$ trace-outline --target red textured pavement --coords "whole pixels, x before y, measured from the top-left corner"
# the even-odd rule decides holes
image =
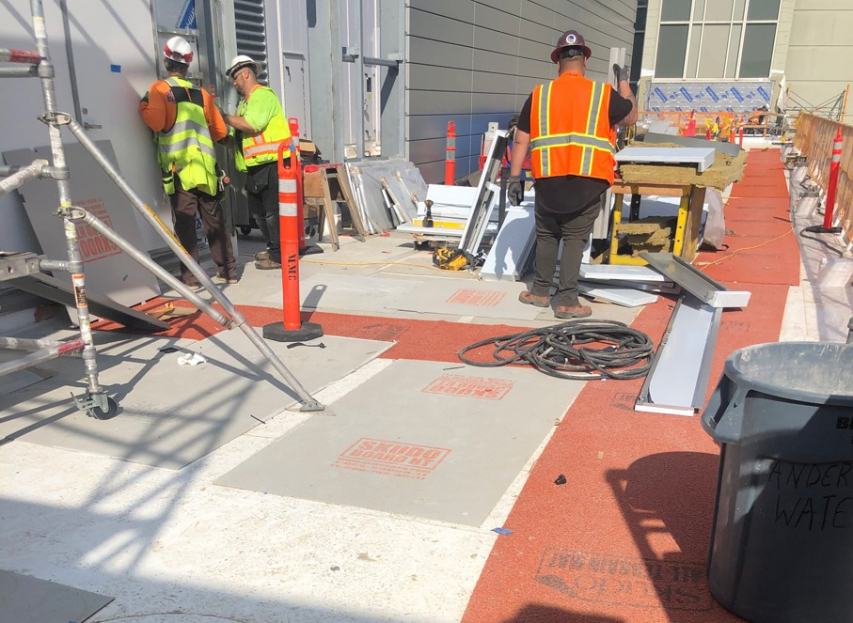
[[[504,526],[514,533],[498,537],[469,603],[462,623],[726,623],[740,620],[717,606],[708,592],[705,575],[718,465],[718,448],[701,427],[699,418],[637,413],[632,409],[643,380],[588,383],[567,413],[534,468]],[[753,292],[748,308],[724,312],[716,346],[708,396],[713,390],[728,355],[739,347],[778,340],[789,285],[799,284],[799,251],[790,227],[787,188],[778,150],[750,152],[743,181],[736,185],[726,209],[727,250],[700,254],[695,264],[730,287]],[[521,331],[518,327],[317,313],[304,313],[302,319],[320,323],[327,334],[397,342],[382,357],[455,362],[458,349],[484,338]],[[672,313],[674,300],[662,297],[656,304],[645,307],[633,325],[658,342]],[[211,320],[199,313],[172,322],[172,330],[159,334],[201,339],[223,330]],[[257,307],[240,308],[254,327],[281,320],[281,310]],[[161,307],[166,300],[150,301],[143,309]],[[98,329],[121,329],[116,324],[99,323]],[[553,482],[562,473],[568,482],[560,486]]]
[[[642,381],[620,382],[606,381],[586,385],[536,464],[504,527],[514,532],[498,538],[467,608],[463,623],[626,623],[631,622],[716,623],[740,620],[717,605],[708,592],[705,575],[718,465],[718,448],[701,427],[699,418],[637,413],[632,409]],[[726,213],[726,226],[742,233],[742,241],[728,235],[729,250],[699,257],[708,263],[728,257],[706,271],[753,293],[748,308],[724,312],[715,352],[709,395],[721,373],[724,361],[733,350],[752,344],[777,341],[789,285],[798,281],[799,257],[794,236],[784,234],[789,226],[786,188],[778,151],[750,153],[745,178],[734,188],[733,197],[762,196],[755,203],[763,208],[750,210],[750,200],[742,199]],[[643,310],[633,326],[648,333],[657,343],[670,317],[672,301],[663,300]],[[747,251],[728,256],[734,250],[763,242],[762,236],[783,237],[760,248],[768,256],[766,261]],[[762,193],[768,178],[781,188]],[[568,480],[564,486],[553,484],[561,473]],[[736,210],[743,213],[740,224],[730,213]],[[766,219],[763,224],[748,221]]]

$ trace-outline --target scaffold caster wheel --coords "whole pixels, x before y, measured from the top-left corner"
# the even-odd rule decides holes
[[[99,420],[106,420],[110,419],[116,415],[118,411],[118,406],[114,399],[110,398],[107,398],[107,409],[105,412],[101,407],[94,405],[88,410],[88,415]]]
[[[244,236],[248,236],[250,233],[251,235],[252,228],[248,226],[240,226],[239,231],[240,229],[240,233]]]

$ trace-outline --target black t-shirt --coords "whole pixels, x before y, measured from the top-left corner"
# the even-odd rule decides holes
[[[605,179],[569,175],[537,179],[535,184],[537,208],[546,213],[563,214],[580,210],[596,200],[610,186]],[[616,91],[612,89],[608,114],[610,123],[612,127],[629,115],[632,108],[631,101],[619,95]],[[532,92],[524,104],[519,118],[518,129],[529,134],[531,129]]]

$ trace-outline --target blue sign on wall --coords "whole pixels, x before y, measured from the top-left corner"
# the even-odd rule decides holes
[[[176,28],[181,29],[197,29],[195,6],[195,0],[186,0],[179,17]]]
[[[773,87],[772,81],[766,80],[727,82],[723,81],[707,82],[666,82],[652,80],[648,88],[645,109],[651,111],[715,111],[750,112],[761,106],[769,106]]]

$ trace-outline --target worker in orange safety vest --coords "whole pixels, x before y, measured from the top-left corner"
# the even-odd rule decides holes
[[[550,290],[555,272],[560,240],[563,242],[559,283],[555,296],[555,317],[562,319],[589,317],[592,309],[579,303],[577,283],[583,251],[599,212],[601,195],[612,185],[614,178],[615,125],[632,126],[637,120],[637,104],[629,86],[627,68],[613,65],[617,78],[618,94],[611,86],[585,78],[585,71],[591,52],[580,33],[571,29],[562,35],[551,55],[552,62],[558,64],[559,72],[555,80],[535,88],[523,106],[514,139],[508,195],[514,206],[523,202],[524,191],[520,178],[523,162],[529,147],[535,186],[535,214],[536,232],[535,277],[531,290],[520,292],[519,301],[544,308],[550,305]]]

